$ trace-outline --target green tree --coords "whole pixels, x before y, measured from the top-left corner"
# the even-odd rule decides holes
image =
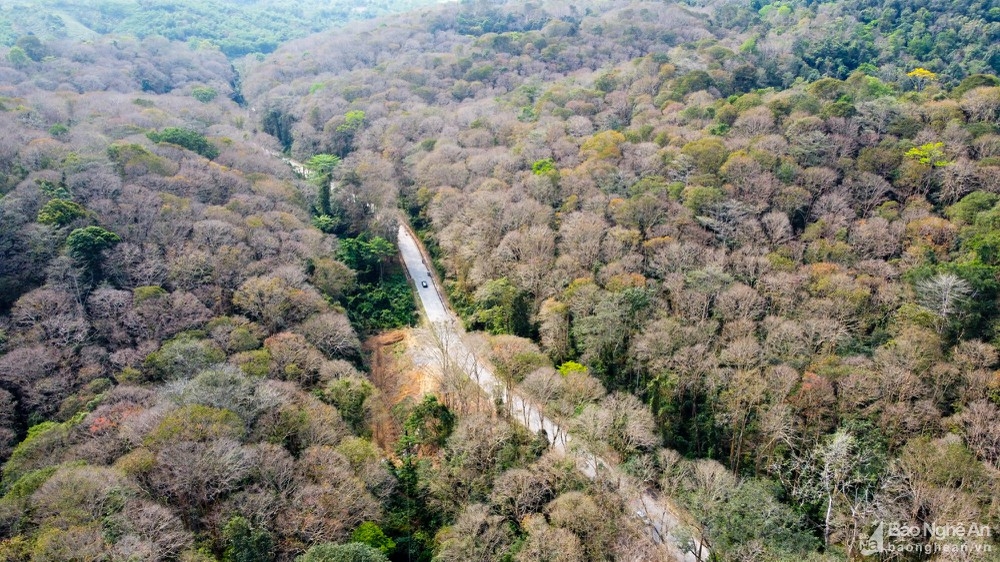
[[[294,116],[279,109],[270,109],[264,116],[262,120],[263,131],[277,138],[286,152],[290,150],[293,142],[292,128],[297,120]]]
[[[341,239],[337,254],[338,259],[343,262],[358,273],[361,280],[374,280],[372,275],[377,269],[378,273],[378,281],[382,280],[385,263],[396,254],[396,248],[394,244],[379,236],[369,239],[362,237]]]
[[[363,332],[369,334],[385,330],[414,324],[416,307],[412,290],[404,275],[398,274],[388,277],[380,282],[361,283],[351,293],[346,296],[345,303],[351,322]]]
[[[273,543],[271,536],[266,530],[254,528],[246,518],[237,516],[230,519],[223,529],[223,538],[226,544],[226,548],[223,555],[223,562],[267,562],[272,559]]]
[[[348,112],[344,116],[344,122],[337,127],[337,131],[353,134],[360,129],[364,122],[366,115],[364,111],[358,110],[353,110]]]
[[[555,163],[552,158],[545,158],[534,162],[532,166],[532,172],[536,175],[547,175],[556,171]]]
[[[365,544],[369,546],[377,549],[384,554],[388,554],[394,550],[396,546],[395,542],[389,537],[384,532],[380,526],[373,522],[363,522],[352,534],[352,542]]]
[[[722,140],[716,137],[705,137],[686,144],[681,150],[682,154],[690,158],[692,162],[701,174],[716,174],[728,158],[729,152]]]
[[[211,160],[218,156],[219,150],[207,140],[205,136],[198,132],[184,128],[171,127],[158,132],[153,132],[147,133],[147,137],[154,142],[161,143],[168,143],[177,145],[192,151]]]
[[[69,132],[69,127],[62,123],[56,123],[49,128],[49,134],[54,137],[61,138]]]
[[[417,446],[430,445],[442,447],[453,431],[456,421],[455,417],[448,407],[438,401],[434,395],[425,395],[423,400],[410,414],[404,424],[403,429],[397,448],[404,454],[412,454]]]
[[[339,123],[333,129],[328,131],[331,135],[330,143],[331,151],[340,156],[345,156],[351,151],[353,143],[357,133],[363,126],[366,116],[364,112],[359,110],[353,110],[348,112],[338,119]]]
[[[317,174],[324,175],[328,175],[332,173],[334,169],[338,166],[341,160],[339,156],[328,154],[318,154],[311,157],[305,164],[309,170]]]
[[[36,62],[41,62],[48,53],[47,49],[41,41],[34,35],[29,34],[18,39],[15,47],[20,49],[32,60]]]
[[[334,213],[331,203],[331,183],[333,170],[340,164],[340,159],[337,155],[323,154],[319,154],[312,157],[306,162],[306,166],[314,175],[313,180],[318,190],[318,199],[317,210],[321,217],[327,217],[333,220]]]
[[[122,240],[118,235],[101,227],[94,226],[75,229],[71,232],[66,241],[67,247],[71,256],[81,264],[89,268],[92,273],[98,274],[102,252],[113,247]]]
[[[773,556],[779,553],[800,553],[815,549],[817,540],[806,530],[802,517],[776,499],[775,486],[768,482],[756,479],[749,479],[738,484],[723,500],[707,513],[705,530],[719,554],[732,553],[740,546],[755,541],[765,544]]]
[[[374,393],[374,386],[366,380],[358,377],[346,377],[332,381],[322,390],[318,392],[319,397],[325,402],[334,406],[351,429],[354,434],[363,435],[367,432],[367,421],[369,410],[366,404],[367,399]]]
[[[64,199],[57,198],[47,202],[38,213],[37,222],[47,225],[61,227],[66,226],[78,219],[88,215],[86,209],[77,203]]]
[[[530,331],[529,316],[530,312],[528,299],[524,292],[509,281],[506,277],[488,281],[476,293],[475,298],[474,311],[471,316],[472,322],[493,334],[511,334],[527,337]]]
[[[188,379],[194,376],[199,372],[214,364],[225,361],[225,353],[210,340],[193,338],[182,334],[166,342],[156,351],[148,355],[144,362],[144,369],[151,380],[165,380]]]
[[[557,370],[562,377],[567,377],[573,374],[582,374],[586,375],[589,372],[586,366],[583,365],[574,361],[567,361],[559,366]]]
[[[203,103],[209,103],[217,97],[217,92],[214,88],[206,86],[196,86],[192,88],[192,96],[197,100]]]
[[[22,69],[26,67],[31,63],[31,59],[21,47],[15,46],[9,50],[7,57],[9,62],[17,69]]]
[[[937,167],[943,167],[951,164],[944,151],[944,143],[939,142],[929,143],[916,147],[912,148],[905,153],[905,156],[926,165]]]
[[[328,234],[332,234],[337,232],[342,222],[336,217],[325,214],[320,214],[315,216],[311,219],[311,223],[314,227],[323,232]],[[329,192],[328,188],[325,192],[327,195],[327,202],[329,199]],[[320,191],[321,196],[324,192],[324,191]],[[320,203],[322,206],[322,197]]]

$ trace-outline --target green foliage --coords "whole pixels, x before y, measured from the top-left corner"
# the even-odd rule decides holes
[[[819,541],[807,531],[801,516],[777,500],[773,484],[757,479],[750,479],[741,483],[714,509],[707,514],[705,527],[715,551],[720,554],[731,552],[741,545],[757,541],[766,546],[768,551],[776,553],[801,553],[816,549]]]
[[[16,42],[15,48],[21,49],[33,62],[41,62],[48,53],[48,50],[37,36],[31,34],[20,37]]]
[[[139,37],[160,36],[172,41],[187,42],[200,48],[217,48],[228,57],[236,58],[255,53],[269,53],[288,40],[330,29],[351,21],[368,19],[382,15],[411,9],[433,3],[426,0],[396,0],[359,6],[349,0],[304,0],[291,9],[279,2],[237,2],[230,0],[96,0],[61,3],[57,12],[45,9],[46,3],[18,4],[15,10],[5,10],[0,21],[0,42],[9,46],[18,34],[2,28],[8,17],[15,30],[32,30],[44,36],[65,39],[69,33],[92,34],[114,33]]]
[[[700,70],[696,70],[686,74],[675,80],[673,88],[676,93],[683,96],[693,92],[710,89],[714,83],[711,77],[707,72]]]
[[[70,200],[73,198],[64,181],[56,182],[40,178],[36,180],[36,184],[40,190],[46,197],[60,199]]]
[[[926,165],[937,167],[947,166],[950,162],[947,158],[944,152],[944,144],[941,142],[929,143],[916,147],[912,148],[905,153],[905,156]]]
[[[311,222],[312,225],[321,231],[328,234],[334,234],[340,227],[341,221],[331,215],[321,214],[312,217]],[[325,200],[329,201],[328,194]],[[328,188],[325,192],[329,193]]]
[[[725,199],[725,195],[723,191],[717,187],[695,186],[689,186],[683,190],[682,195],[684,206],[688,208],[697,215],[703,214],[714,206],[720,203]]]
[[[312,157],[306,162],[306,166],[314,175],[313,179],[318,191],[318,202],[317,206],[318,218],[323,217],[318,225],[315,218],[313,223],[324,232],[333,232],[338,221],[331,215],[335,214],[331,204],[331,184],[333,171],[341,161],[337,155],[319,154]]]
[[[140,286],[133,289],[133,301],[135,304],[139,304],[149,299],[160,298],[170,294],[160,286],[154,285],[152,286]]]
[[[230,519],[223,528],[222,532],[226,547],[222,558],[223,562],[267,562],[273,559],[273,542],[269,533],[263,529],[254,528],[246,518],[237,516]]]
[[[56,123],[49,128],[49,134],[55,137],[62,137],[69,132],[69,127],[62,123]]]
[[[236,354],[233,358],[233,362],[247,375],[254,378],[263,378],[267,376],[270,370],[271,354],[267,349],[256,349]]]
[[[28,498],[39,488],[58,470],[58,466],[50,466],[34,470],[26,473],[11,484],[6,490],[6,492],[0,500],[0,504],[3,504]]]
[[[414,325],[416,321],[416,305],[411,287],[405,276],[401,273],[384,277],[381,282],[371,283],[359,283],[345,298],[348,316],[361,333],[371,334],[390,329]]]
[[[225,353],[216,345],[208,340],[194,338],[187,335],[181,335],[166,342],[156,351],[147,356],[143,365],[150,380],[163,380],[188,379],[209,366],[225,361]]]
[[[396,255],[397,249],[393,243],[379,236],[371,237],[344,238],[339,241],[339,247],[337,253],[337,258],[358,273],[359,281],[370,281],[381,279],[386,265],[390,258]]]
[[[992,209],[1000,199],[997,194],[980,191],[976,191],[967,195],[958,202],[946,209],[946,215],[953,220],[968,225],[973,224],[980,213]]]
[[[486,282],[476,293],[475,299],[470,317],[473,326],[482,328],[492,334],[511,334],[525,337],[529,335],[530,328],[529,319],[530,314],[528,296],[505,277]]]
[[[147,137],[154,142],[175,144],[201,155],[211,160],[215,158],[219,155],[219,150],[213,145],[208,140],[204,135],[193,130],[184,128],[170,127],[158,132],[151,132],[147,133]]]
[[[705,137],[687,144],[682,149],[682,153],[690,158],[697,169],[704,174],[713,174],[718,172],[720,167],[725,163],[730,153],[720,139],[713,137]]]
[[[386,270],[394,267],[391,260],[397,253],[396,245],[381,237],[341,238],[337,254],[337,258],[351,269],[357,272],[358,284],[344,297],[348,315],[354,325],[363,333],[370,333],[402,326],[412,325],[415,321],[415,302],[409,283],[402,272],[385,275]]]
[[[98,271],[102,252],[115,246],[122,240],[117,234],[97,226],[88,226],[73,230],[66,239],[66,245],[71,257],[89,268],[94,272]]]
[[[576,374],[587,374],[589,371],[585,365],[572,361],[567,361],[560,365],[557,370],[561,376],[566,377]]]
[[[355,435],[365,435],[369,432],[368,427],[368,409],[365,403],[375,390],[374,386],[365,379],[347,377],[329,382],[322,390],[317,391],[317,395],[325,402],[334,406]]]
[[[351,541],[358,543],[362,543],[377,549],[382,553],[387,555],[395,549],[396,545],[394,541],[385,534],[381,527],[374,522],[366,521],[359,526],[352,534]]]
[[[615,90],[617,86],[617,81],[614,73],[608,72],[609,73],[604,73],[597,78],[594,83],[594,88],[602,92],[607,93]]]
[[[352,134],[358,131],[363,125],[366,116],[364,111],[358,110],[353,110],[347,112],[344,116],[344,123],[341,124],[336,128],[337,132],[348,133]]]
[[[26,67],[31,63],[31,59],[23,49],[18,46],[14,46],[9,51],[7,55],[8,60],[16,69],[22,69]]]
[[[232,411],[195,404],[189,404],[169,412],[155,429],[149,433],[144,442],[147,447],[157,448],[183,441],[203,442],[223,438],[240,439],[244,431],[243,421]]]
[[[37,222],[48,225],[60,227],[66,226],[81,218],[88,216],[87,210],[82,206],[75,202],[63,199],[50,199],[42,208],[39,212],[37,218]]]
[[[238,67],[249,75],[249,105],[286,150],[328,152],[308,160],[320,193],[312,225],[329,234],[359,233],[372,205],[385,217],[399,188],[405,207],[437,249],[440,271],[470,327],[537,338],[562,364],[554,377],[539,354],[511,346],[497,373],[567,395],[608,389],[632,391],[651,407],[658,430],[682,455],[731,459],[720,471],[676,469],[696,485],[670,482],[671,453],[628,457],[625,469],[666,493],[683,492],[718,559],[807,560],[840,556],[854,507],[866,512],[884,493],[849,490],[834,508],[833,545],[820,546],[823,499],[803,487],[810,448],[846,422],[862,420],[896,441],[877,451],[930,498],[951,497],[976,516],[965,494],[990,492],[982,467],[996,460],[976,447],[967,401],[997,396],[993,352],[997,339],[1000,263],[1000,212],[993,166],[1000,164],[994,98],[974,88],[996,87],[998,12],[981,3],[916,2],[912,7],[866,0],[764,2],[700,2],[697,17],[674,11],[696,30],[678,35],[660,25],[676,6],[655,4],[612,12],[563,10],[540,33],[525,31],[553,16],[546,2],[514,7],[465,2],[412,23],[433,39],[475,33],[446,52],[406,53],[415,64],[370,66],[364,45],[334,62],[316,47]],[[296,514],[285,504],[303,482],[350,465],[382,504],[351,538],[397,560],[431,560],[435,530],[462,517],[462,501],[486,502],[498,470],[522,465],[525,435],[491,445],[482,466],[463,465],[480,434],[451,431],[450,411],[435,402],[394,410],[405,423],[398,456],[381,465],[374,445],[319,428],[330,403],[354,433],[370,432],[374,387],[361,377],[343,376],[305,397],[283,382],[278,406],[255,418],[243,406],[260,384],[284,351],[258,349],[264,334],[249,323],[214,321],[201,333],[145,344],[183,321],[183,304],[191,295],[222,314],[237,306],[279,331],[308,319],[256,311],[232,294],[244,278],[282,267],[299,267],[326,298],[315,309],[342,307],[365,334],[414,322],[414,298],[389,241],[372,235],[343,239],[335,256],[321,257],[316,232],[302,238],[303,211],[275,194],[296,187],[250,165],[229,200],[203,201],[200,191],[231,171],[211,165],[212,179],[178,167],[178,151],[117,142],[107,149],[126,189],[89,186],[86,171],[101,169],[101,158],[75,146],[101,122],[105,138],[136,138],[138,122],[215,131],[245,118],[200,108],[223,92],[185,82],[161,41],[137,59],[191,97],[143,96],[125,108],[142,118],[120,124],[100,119],[99,91],[82,110],[65,87],[66,116],[29,96],[35,85],[73,80],[52,75],[103,49],[98,40],[61,60],[36,63],[20,45],[8,52],[31,78],[1,100],[6,117],[24,127],[23,148],[0,174],[10,211],[29,203],[37,222],[73,229],[89,214],[68,191],[102,212],[124,211],[112,222],[145,263],[122,263],[107,280],[117,289],[162,282],[132,290],[134,313],[102,312],[103,299],[129,299],[119,290],[73,285],[68,268],[48,268],[46,254],[0,269],[52,271],[13,286],[0,277],[8,342],[0,352],[0,372],[6,379],[27,362],[11,354],[27,344],[56,347],[63,312],[35,321],[30,306],[63,290],[101,346],[60,345],[59,368],[16,396],[18,413],[61,380],[88,381],[112,364],[121,383],[176,380],[166,392],[178,409],[160,413],[147,444],[257,438],[286,446],[293,455],[251,469],[253,488],[178,513],[186,530],[197,529],[199,553],[170,553],[170,559],[254,560],[291,557],[309,546],[277,524],[269,537],[263,517],[229,518],[264,485],[277,513]],[[115,433],[86,435],[42,427],[11,468],[10,496],[30,497],[48,477],[37,468],[58,455],[115,451]],[[146,31],[159,30],[203,50],[220,0],[149,0]],[[165,451],[138,447],[114,465],[174,511]],[[67,233],[5,222],[0,227],[4,258],[13,260]],[[252,1],[228,16],[233,34],[215,37],[228,53],[275,40],[276,34],[247,35],[244,16],[264,7]],[[371,121],[382,160],[358,154],[332,202],[328,179]],[[109,28],[132,16],[131,0],[95,0],[91,20]],[[538,536],[523,518],[501,528],[520,540],[506,558],[523,557]],[[356,545],[315,545],[303,558],[378,556]],[[259,284],[260,303],[277,296],[285,308],[312,289]],[[38,552],[55,559],[68,529],[24,526],[45,539]],[[70,382],[75,397],[53,397],[68,413],[106,389]],[[959,305],[945,307],[927,280],[959,278]],[[209,139],[167,129],[149,138],[204,150]],[[538,252],[545,264],[528,294],[521,266]],[[334,461],[307,475],[295,467],[319,448]],[[507,244],[527,229],[550,229],[545,245]],[[246,138],[234,137],[224,162],[239,174]],[[111,544],[121,534],[111,521],[84,530]],[[73,139],[49,139],[44,130],[58,120],[73,125]],[[902,452],[934,460],[919,482]],[[121,352],[155,347],[139,373]],[[239,384],[218,381],[227,352]],[[627,53],[669,48],[672,58],[653,55],[629,61]],[[371,28],[358,41],[396,36],[394,29]],[[509,93],[495,97],[475,82],[493,80]],[[130,211],[116,201],[116,192],[149,207]],[[935,511],[900,497],[902,512]],[[288,84],[309,92],[307,101],[287,97]],[[616,436],[609,441],[619,452],[640,450]],[[197,83],[226,84],[228,68]],[[585,89],[574,78],[584,69],[597,79]],[[628,430],[635,417],[610,421],[616,431]],[[113,49],[131,56],[132,40],[120,39]],[[601,503],[601,514],[614,524],[619,511]],[[13,306],[18,296],[35,286],[46,288]],[[197,248],[203,237],[237,238]],[[391,102],[375,84],[395,84]],[[168,10],[189,24],[167,26]],[[509,61],[528,57],[538,64],[512,67]],[[66,126],[51,126],[51,137],[66,136]],[[311,12],[308,0],[290,22]]]
[[[2,468],[3,479],[0,483],[0,491],[8,493],[12,490],[12,486],[20,479],[32,471],[48,465],[50,460],[49,455],[67,440],[72,430],[83,421],[87,413],[79,413],[69,420],[61,423],[47,421],[34,425],[28,429],[27,435],[15,448]],[[24,485],[28,487],[32,480],[26,480]]]
[[[407,454],[413,453],[416,447],[427,445],[442,447],[454,429],[456,421],[455,416],[448,407],[440,403],[434,395],[425,395],[421,403],[415,407],[407,418],[403,426],[403,431],[396,449]]]
[[[119,173],[123,173],[131,168],[145,168],[151,172],[163,176],[170,175],[171,166],[169,161],[152,153],[142,145],[127,143],[116,143],[108,146],[107,153],[110,159],[114,162]]]
[[[264,115],[262,122],[262,127],[265,132],[278,139],[285,151],[290,151],[293,142],[292,129],[297,119],[292,115],[278,109],[270,109]]]
[[[534,162],[532,166],[532,172],[536,175],[546,175],[556,171],[555,164],[552,158],[546,158]]]
[[[310,277],[310,282],[327,297],[334,299],[341,299],[344,294],[353,290],[356,282],[356,272],[340,261],[328,258],[319,258],[307,263],[307,273]]]
[[[968,91],[980,87],[993,87],[1000,86],[1000,79],[995,76],[987,74],[974,74],[964,78],[957,87],[952,90],[952,96],[959,98]]]
[[[212,101],[217,97],[218,93],[214,88],[207,86],[196,86],[192,88],[191,95],[197,100],[203,103],[208,103]]]
[[[335,168],[340,164],[340,157],[329,154],[318,154],[311,157],[305,164],[308,169],[317,174],[327,176],[332,173]]]
[[[312,546],[306,553],[296,559],[296,562],[388,562],[388,558],[378,549],[362,543],[355,542],[347,544],[341,544],[325,543]]]

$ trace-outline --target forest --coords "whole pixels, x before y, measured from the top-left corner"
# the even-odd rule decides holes
[[[133,36],[142,39],[153,36],[179,42],[210,43],[231,58],[270,53],[285,41],[361,20],[432,4],[432,0],[379,0],[297,1],[293,5],[275,0],[16,0],[0,7],[0,45],[13,46],[24,37],[32,35],[42,40],[90,40],[104,35]]]
[[[152,15],[208,9],[204,3],[115,3],[84,18],[79,3],[63,0],[0,9],[0,268],[0,561],[640,561],[665,559],[624,497],[622,479],[587,478],[478,390],[452,379],[433,393],[402,398],[404,341],[419,333],[420,310],[396,256],[398,222],[410,223],[430,252],[451,305],[501,379],[625,474],[629,485],[668,499],[682,509],[689,550],[705,544],[717,561],[1000,560],[1000,544],[987,535],[973,552],[945,553],[974,539],[921,533],[897,539],[909,552],[862,554],[880,523],[1000,526],[1000,4],[984,0],[737,0],[534,2],[467,0],[454,4],[366,3],[366,13],[306,2],[298,12],[275,2],[224,3],[246,26],[222,37],[211,17],[193,31]]]

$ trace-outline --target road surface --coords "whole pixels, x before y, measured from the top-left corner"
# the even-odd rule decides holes
[[[399,228],[398,245],[402,258],[424,310],[426,318],[444,353],[490,397],[499,397],[508,406],[511,416],[535,434],[544,429],[551,447],[576,459],[578,468],[589,478],[596,479],[598,467],[604,474],[618,470],[599,457],[588,453],[582,443],[576,441],[561,427],[543,414],[540,408],[510,390],[497,378],[488,364],[480,359],[465,343],[461,326],[454,314],[447,308],[442,294],[425,256],[411,232],[402,223]],[[702,550],[701,558],[685,550],[681,518],[673,508],[647,493],[640,493],[630,500],[630,510],[649,528],[652,539],[664,547],[664,560],[691,562],[708,559],[707,550]],[[428,287],[422,287],[424,280]]]

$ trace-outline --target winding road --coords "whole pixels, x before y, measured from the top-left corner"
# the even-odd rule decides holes
[[[477,356],[464,342],[464,332],[458,319],[446,304],[436,278],[431,272],[427,256],[422,250],[413,234],[401,221],[398,234],[398,247],[425,314],[426,319],[451,361],[456,365],[490,397],[497,396],[506,404],[513,417],[535,435],[543,429],[552,448],[575,459],[581,472],[591,479],[596,479],[599,468],[605,477],[610,473],[619,481],[626,480],[617,468],[595,455],[588,453],[582,442],[573,439],[566,430],[544,415],[539,407],[508,389],[494,373],[488,363]],[[690,547],[693,529],[681,523],[682,518],[678,509],[647,492],[638,492],[628,499],[632,513],[646,525],[654,542],[662,547],[662,561],[699,562],[709,559],[707,548],[701,548],[697,556]]]

